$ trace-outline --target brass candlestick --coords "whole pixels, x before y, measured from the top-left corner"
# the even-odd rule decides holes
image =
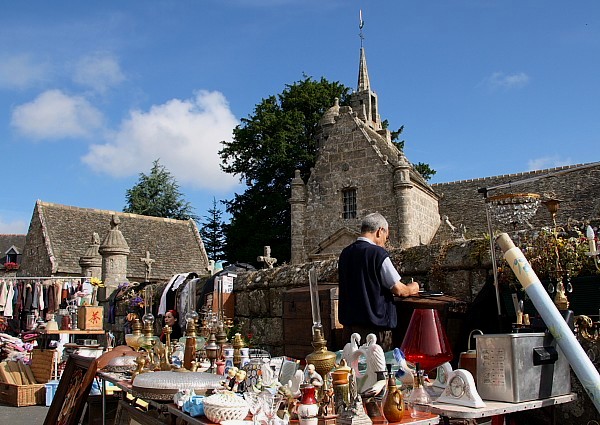
[[[188,370],[191,370],[192,366],[192,362],[195,360],[196,354],[196,323],[192,320],[188,320],[186,328],[186,335],[184,352],[184,356],[183,367]]]
[[[235,333],[232,345],[234,349],[233,360],[233,362],[234,366],[240,368],[241,360],[241,348],[245,347],[244,341],[242,340],[241,335],[240,333]]]
[[[216,338],[214,333],[211,334],[208,341],[205,347],[206,355],[210,362],[210,367],[208,371],[210,373],[215,373],[215,367],[214,369],[216,359],[218,355],[219,347],[216,342]]]

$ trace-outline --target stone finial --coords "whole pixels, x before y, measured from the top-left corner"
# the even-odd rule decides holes
[[[259,262],[263,262],[264,264],[264,268],[267,268],[272,269],[274,265],[277,261],[277,259],[270,256],[271,252],[271,250],[270,246],[264,246],[264,255],[262,256],[257,257],[257,261]]]

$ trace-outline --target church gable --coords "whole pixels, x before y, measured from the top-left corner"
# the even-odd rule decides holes
[[[359,235],[359,231],[353,231],[345,227],[340,229],[319,243],[317,249],[309,254],[309,260],[311,261],[322,260],[328,258],[337,257],[342,249],[352,243]]]

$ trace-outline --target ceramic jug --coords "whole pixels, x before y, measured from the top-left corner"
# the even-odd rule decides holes
[[[400,422],[404,415],[404,402],[402,392],[397,388],[395,377],[391,370],[391,364],[387,364],[388,376],[388,380],[386,394],[383,403],[383,414],[389,423]]]
[[[316,388],[312,385],[304,384],[300,386],[301,395],[301,400],[297,407],[297,413],[300,425],[317,425],[318,419],[319,406],[315,396],[315,392]]]

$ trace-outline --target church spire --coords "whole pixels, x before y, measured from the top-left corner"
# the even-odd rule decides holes
[[[359,92],[367,90],[368,92],[370,89],[370,83],[368,74],[366,61],[366,57],[363,45],[364,38],[363,31],[364,23],[362,13],[362,8],[359,11],[359,36],[361,41],[360,43],[361,47],[360,52],[358,83],[357,91]]]
[[[357,90],[358,92],[365,91],[370,91],[371,87],[367,68],[366,57],[364,47],[361,46],[360,53],[359,69],[358,80],[358,85]]]
[[[351,97],[351,105],[354,110],[358,112],[360,119],[364,121],[367,125],[377,131],[382,129],[380,118],[378,113],[377,96],[371,89],[366,60],[365,50],[363,44],[364,37],[363,32],[364,22],[362,18],[362,9],[360,13],[359,27],[360,31],[359,34],[361,42],[360,53],[358,81],[357,91]]]

